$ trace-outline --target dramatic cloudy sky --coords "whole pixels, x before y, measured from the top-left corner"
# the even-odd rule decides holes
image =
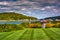
[[[39,18],[39,19],[52,16],[60,16],[60,0],[0,0],[0,12],[14,12],[21,13],[28,16],[33,16]]]

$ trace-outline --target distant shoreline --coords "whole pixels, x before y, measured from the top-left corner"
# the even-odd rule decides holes
[[[0,20],[0,22],[3,21],[3,22],[10,21],[24,21],[22,20]]]
[[[0,22],[4,22],[13,21],[39,21],[37,20],[0,20]]]

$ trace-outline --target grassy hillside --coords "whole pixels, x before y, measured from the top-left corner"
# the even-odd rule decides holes
[[[0,13],[0,20],[16,20],[27,19],[33,19],[31,20],[36,19],[38,18],[26,16],[25,15],[12,12],[6,12],[4,13]]]
[[[33,29],[28,29],[15,31],[7,32],[1,32],[0,35],[0,40],[60,40],[60,28],[48,28],[44,29],[40,28],[37,28]]]

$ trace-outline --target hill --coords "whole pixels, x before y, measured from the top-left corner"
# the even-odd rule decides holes
[[[27,19],[32,19],[33,20],[38,18],[28,16],[22,15],[24,14],[20,14],[13,12],[3,12],[5,13],[0,13],[0,20],[16,20]]]
[[[60,19],[60,16],[56,16],[52,17],[44,18],[45,19]]]

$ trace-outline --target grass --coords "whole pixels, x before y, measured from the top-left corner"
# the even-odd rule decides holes
[[[30,29],[20,30],[16,31],[6,32],[0,32],[0,40],[60,40],[60,28],[45,28],[47,29],[39,28],[32,28]]]

